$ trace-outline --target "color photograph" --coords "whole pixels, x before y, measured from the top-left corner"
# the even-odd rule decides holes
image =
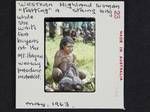
[[[95,48],[96,44],[95,35],[95,19],[93,18],[65,18],[61,19],[55,18],[46,18],[44,22],[45,34],[44,43],[45,41],[45,60],[44,64],[45,68],[44,73],[45,77],[44,86],[44,91],[47,92],[95,92],[95,61]]]

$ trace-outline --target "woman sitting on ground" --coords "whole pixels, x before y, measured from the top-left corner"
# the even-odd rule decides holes
[[[68,63],[71,64],[75,64],[76,58],[76,57],[73,53],[73,48],[74,42],[72,38],[68,36],[65,36],[67,37],[62,38],[60,42],[60,48],[56,53],[54,58],[54,62],[52,74],[53,79],[55,82],[59,82],[63,77],[65,72],[66,71],[68,66],[67,67]],[[79,72],[79,78],[82,80],[86,78],[86,77],[85,73],[84,73],[80,71]],[[62,65],[64,66],[60,66],[63,64],[61,63],[67,63],[66,66]]]

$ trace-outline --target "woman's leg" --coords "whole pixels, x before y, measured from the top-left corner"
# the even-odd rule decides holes
[[[53,68],[52,75],[53,79],[55,82],[59,82],[62,78],[63,77],[63,73],[62,73],[61,69],[57,68]]]

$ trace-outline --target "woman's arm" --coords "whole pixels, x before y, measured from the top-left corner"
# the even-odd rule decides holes
[[[57,51],[54,57],[54,62],[53,67],[59,67],[59,63],[60,64],[62,60],[60,55],[60,51]]]

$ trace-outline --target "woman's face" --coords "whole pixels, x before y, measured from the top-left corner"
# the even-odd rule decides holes
[[[66,43],[68,44],[64,46],[64,50],[66,54],[70,54],[73,50],[73,44],[71,43]]]

